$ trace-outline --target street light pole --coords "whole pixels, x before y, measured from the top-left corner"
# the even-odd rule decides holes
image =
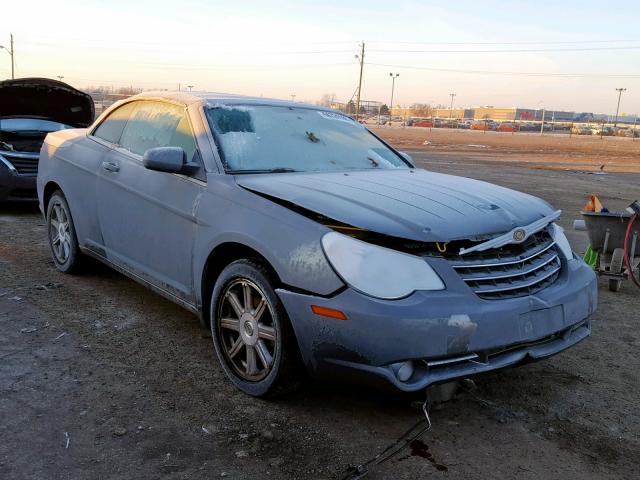
[[[393,100],[394,94],[395,79],[399,76],[399,72],[394,75],[395,74],[391,73],[389,75],[391,76],[392,80],[391,101],[390,100],[389,111],[389,125],[391,125],[392,117]]]
[[[14,45],[13,34],[10,34],[10,48],[8,49],[0,44],[0,49],[3,49],[7,51],[11,57],[11,78],[13,79],[15,78],[14,67]]]
[[[617,127],[617,125],[619,110],[620,102],[622,93],[628,89],[624,88],[616,88],[616,90],[619,94],[618,99],[616,111],[614,126],[614,131]]]
[[[449,119],[451,122],[452,116],[452,110],[454,98],[456,95],[456,93],[451,93],[449,94],[451,97],[450,108],[450,112]]]

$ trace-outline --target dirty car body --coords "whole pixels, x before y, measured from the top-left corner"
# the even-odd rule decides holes
[[[479,181],[416,169],[408,158],[344,115],[318,107],[282,101],[212,94],[161,93],[136,96],[104,113],[91,128],[58,132],[47,136],[41,155],[37,189],[43,213],[53,191],[62,190],[68,202],[81,251],[110,265],[201,316],[206,324],[215,276],[240,254],[259,258],[274,275],[277,295],[290,321],[304,366],[317,377],[351,378],[413,392],[432,384],[555,355],[590,335],[590,316],[597,306],[596,276],[571,250],[557,220],[559,213],[541,199]],[[175,173],[150,169],[145,148],[157,146],[147,138],[126,139],[130,122],[141,121],[135,112],[144,108],[183,112],[181,123],[191,139],[177,138],[172,145],[184,148],[187,168]],[[147,122],[164,121],[162,112],[144,116]]]
[[[36,181],[39,153],[44,139],[48,133],[68,128],[86,127],[94,121],[94,108],[93,101],[89,95],[59,81],[45,78],[22,78],[0,82],[0,201],[8,200],[15,201],[33,201],[37,199],[36,190]]]

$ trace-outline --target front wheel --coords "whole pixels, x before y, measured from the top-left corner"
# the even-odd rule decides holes
[[[252,396],[272,396],[290,391],[298,385],[300,373],[297,345],[283,305],[274,290],[271,276],[265,267],[252,259],[244,259],[233,262],[224,269],[215,283],[210,306],[210,314],[213,343],[219,360],[226,374],[239,389]]]

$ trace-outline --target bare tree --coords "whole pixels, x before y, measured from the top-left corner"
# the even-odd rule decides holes
[[[346,104],[346,108],[345,109],[347,114],[350,115],[354,114],[356,110],[356,108],[355,104],[353,100],[351,100]]]
[[[116,94],[117,93],[121,95],[134,95],[142,92],[143,91],[141,88],[127,87],[121,87],[116,90]]]
[[[416,103],[411,106],[411,109],[413,113],[413,115],[420,117],[431,117],[433,112],[433,108],[428,104]]]
[[[321,96],[321,97],[317,104],[322,106],[329,107],[335,102],[335,94],[331,93],[332,94],[326,93]]]

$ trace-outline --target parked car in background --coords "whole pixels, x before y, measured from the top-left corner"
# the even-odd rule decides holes
[[[593,135],[606,136],[613,136],[615,135],[615,131],[613,127],[609,126],[603,126],[605,127],[600,126],[592,129]]]
[[[412,125],[414,127],[433,128],[434,124],[433,120],[427,119],[415,119],[417,120],[413,120]]]
[[[38,176],[38,194],[54,263],[61,272],[77,272],[87,255],[98,259],[199,315],[212,332],[213,348],[227,376],[241,391],[258,396],[280,393],[295,386],[303,368],[317,377],[347,378],[414,392],[436,383],[549,357],[578,343],[591,333],[590,318],[597,305],[596,274],[573,252],[557,220],[561,213],[539,198],[483,182],[417,169],[408,156],[394,149],[358,123],[338,112],[300,103],[227,95],[159,92],[137,95],[110,108],[88,129],[62,130],[48,135],[42,148]]]
[[[22,78],[14,80],[7,80],[0,82],[0,201],[21,200],[33,201],[37,199],[36,188],[36,181],[39,153],[45,137],[48,133],[69,128],[86,127],[94,121],[94,105],[91,97],[62,82],[44,78]]]
[[[507,132],[512,133],[516,131],[517,131],[517,127],[515,124],[508,122],[502,122],[496,129],[496,131],[501,132]]]
[[[518,131],[523,132],[528,132],[539,131],[539,126],[536,126],[536,124],[529,122],[519,122],[518,125]]]
[[[479,120],[472,123],[471,128],[473,130],[487,131],[488,130],[496,130],[496,129],[498,125],[497,123],[491,120]]]

